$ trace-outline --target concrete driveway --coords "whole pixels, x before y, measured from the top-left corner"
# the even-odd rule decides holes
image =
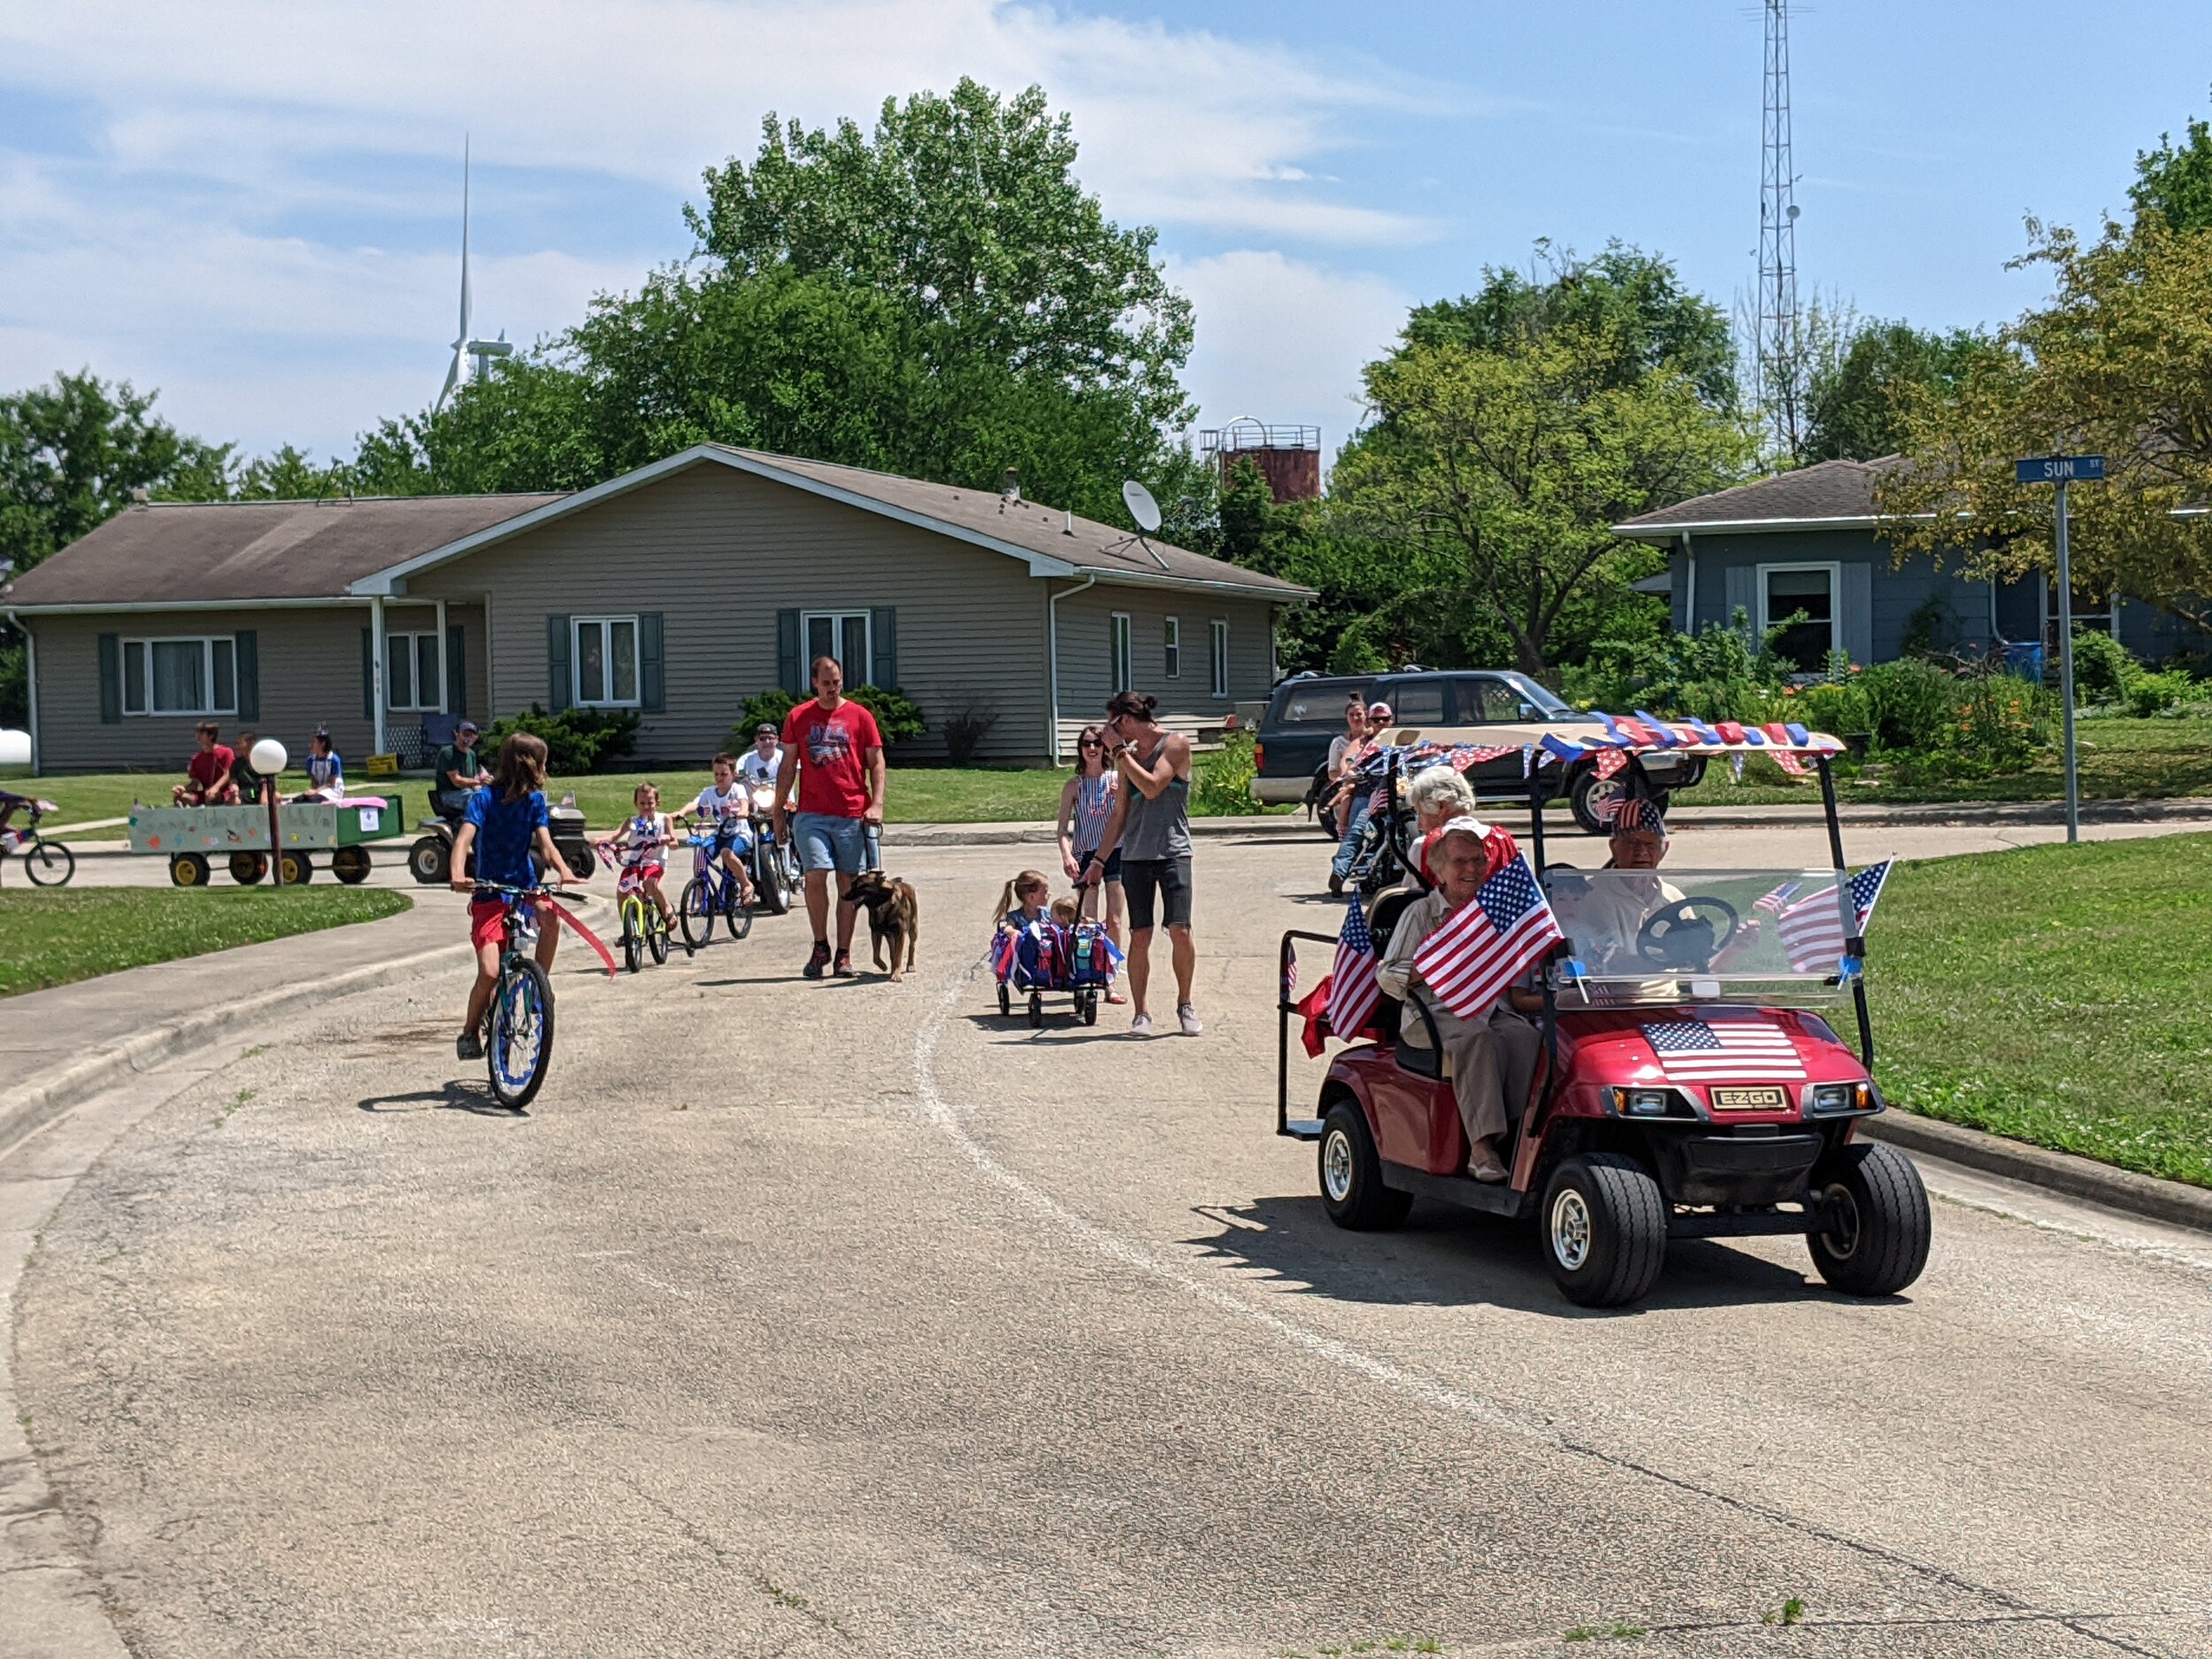
[[[264,1037],[147,1115],[90,1167],[45,1226],[15,1309],[15,1374],[32,1440],[130,1650],[149,1655],[1284,1655],[1409,1639],[1449,1653],[1589,1652],[1571,1632],[1640,1654],[2196,1654],[2212,1651],[2212,1240],[2137,1227],[1983,1183],[1946,1187],[1928,1274],[1903,1297],[1868,1305],[1828,1294],[1796,1240],[1678,1244],[1650,1302],[1620,1314],[1580,1311],[1555,1294],[1527,1232],[1423,1204],[1400,1234],[1343,1234],[1320,1214],[1310,1148],[1272,1136],[1274,938],[1286,926],[1333,931],[1318,838],[1201,847],[1202,1038],[1130,1041],[1117,1008],[1095,1029],[1002,1021],[976,962],[1000,882],[1043,849],[915,849],[894,861],[923,894],[923,965],[909,984],[801,982],[803,924],[763,920],[749,940],[609,985],[565,957],[555,1075],[526,1117],[499,1112],[450,1049],[458,975],[363,995]],[[1683,861],[1738,865],[1817,857],[1817,839],[1740,832],[1683,839]],[[1866,834],[1854,854],[1922,849],[1905,834]]]

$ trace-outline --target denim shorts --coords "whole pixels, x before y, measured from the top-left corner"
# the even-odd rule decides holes
[[[803,872],[833,872],[845,875],[858,875],[866,865],[865,820],[799,811],[791,818],[794,845]]]

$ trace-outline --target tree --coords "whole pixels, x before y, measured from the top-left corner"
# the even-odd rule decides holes
[[[1712,407],[1692,375],[1664,361],[1630,380],[1617,373],[1626,351],[1614,326],[1578,320],[1507,341],[1502,349],[1410,343],[1366,371],[1367,395],[1378,413],[1377,441],[1352,446],[1335,468],[1333,511],[1393,549],[1405,580],[1379,616],[1426,614],[1465,639],[1486,629],[1501,635],[1519,668],[1546,673],[1571,642],[1566,626],[1578,614],[1593,619],[1652,558],[1624,548],[1609,530],[1613,522],[1724,484],[1750,459],[1750,443],[1740,420]]]
[[[1952,395],[1973,358],[1991,348],[1990,337],[1978,330],[1923,331],[1901,320],[1864,324],[1850,331],[1839,351],[1813,368],[1807,392],[1808,432],[1801,458],[1808,462],[1843,459],[1865,461],[1896,453],[1905,441],[1898,399],[1906,387],[1922,388],[1941,398]]]
[[[2014,483],[2015,459],[2054,452],[2102,452],[2108,482],[2070,492],[2076,587],[2130,595],[2204,626],[2212,623],[2212,532],[2200,515],[2212,495],[2212,233],[2174,230],[2162,213],[2147,213],[2129,227],[2108,221],[2098,242],[2085,246],[2071,231],[2031,223],[2032,250],[2016,264],[2047,265],[2055,283],[2051,301],[2003,329],[1991,349],[1975,355],[1955,388],[1909,388],[1902,406],[1909,466],[1890,473],[1877,488],[1884,534],[1901,557],[1915,553],[1956,557],[1972,576],[2006,579],[2054,568],[2050,490]]]
[[[2191,232],[2212,228],[2212,126],[2193,117],[2187,124],[2183,142],[2177,145],[2164,133],[2156,150],[2137,154],[2137,180],[2128,191],[2139,220],[2147,216],[2161,218],[2170,231]]]

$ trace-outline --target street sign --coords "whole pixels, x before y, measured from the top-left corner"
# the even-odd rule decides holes
[[[2016,462],[2016,481],[2020,484],[2051,484],[2101,480],[2104,476],[2104,457],[2101,456],[2055,456],[2019,460]]]

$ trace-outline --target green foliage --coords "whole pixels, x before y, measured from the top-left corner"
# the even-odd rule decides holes
[[[1954,677],[1925,660],[1902,659],[1870,667],[1860,678],[1860,687],[1867,704],[1870,729],[1878,749],[1906,750],[1938,744],[1944,731],[1953,724],[1956,700]]]
[[[2212,130],[2204,119],[2193,118],[2187,122],[2183,141],[2176,145],[2170,134],[2162,134],[2159,147],[2136,156],[2136,180],[2128,190],[2137,217],[2156,216],[2173,232],[2192,233],[2212,227]]]
[[[1796,692],[1794,708],[1786,717],[1814,730],[1841,737],[1871,733],[1872,718],[1870,698],[1857,676],[1840,681],[1829,681],[1806,686]]]
[[[939,718],[939,730],[945,747],[947,763],[955,768],[972,765],[987,736],[1001,718],[999,709],[983,695],[972,693],[957,698],[954,706]]]
[[[780,687],[770,687],[753,694],[741,705],[737,721],[731,728],[724,741],[725,749],[733,754],[741,754],[752,744],[755,729],[762,723],[772,723],[780,730],[787,715],[800,700]]]
[[[2074,682],[2078,702],[2112,703],[2122,701],[2131,680],[2142,672],[2140,664],[2119,641],[2102,630],[2076,628],[2072,651]]]
[[[1906,388],[1943,397],[1954,389],[1972,363],[1992,347],[1989,337],[1977,330],[1924,331],[1901,320],[1857,326],[1835,359],[1815,369],[1809,378],[1807,395],[1808,433],[1802,457],[1809,463],[1834,459],[1870,460],[1898,452],[1907,442],[1899,402]]]
[[[1504,657],[1532,674],[1572,657],[1629,603],[1627,582],[1657,566],[1662,555],[1621,545],[1609,527],[1621,519],[1732,481],[1752,457],[1749,437],[1732,411],[1708,395],[1719,388],[1661,351],[1666,338],[1643,327],[1638,306],[1593,303],[1583,290],[1607,287],[1603,262],[1561,262],[1544,288],[1512,273],[1491,271],[1480,296],[1417,312],[1399,349],[1365,371],[1366,396],[1378,418],[1338,458],[1328,519],[1339,537],[1372,545],[1387,583],[1351,623],[1386,657],[1442,664]],[[1668,286],[1663,292],[1683,334],[1701,338],[1711,307]],[[1654,283],[1673,281],[1665,263],[1616,248],[1608,260],[1635,260]]]
[[[928,728],[921,710],[902,689],[864,684],[846,688],[845,697],[865,707],[874,718],[887,748],[919,739]],[[731,753],[741,753],[752,744],[754,727],[764,720],[781,726],[789,711],[802,702],[780,687],[764,689],[749,697],[741,707],[739,718],[725,738],[725,746]]]
[[[2204,688],[2186,672],[2178,668],[2157,672],[2140,672],[2126,687],[2125,698],[2130,714],[2137,718],[2147,718],[2176,710],[2197,699]]]
[[[27,648],[20,639],[9,640],[4,631],[0,631],[0,726],[20,729],[27,727],[28,715],[27,673]]]
[[[634,752],[641,717],[636,710],[567,709],[551,716],[534,702],[525,713],[495,720],[485,731],[481,745],[488,764],[495,764],[499,746],[511,733],[525,732],[541,738],[549,748],[549,774],[585,773],[618,770],[618,762]]]
[[[1563,671],[1562,680],[1571,701],[1617,713],[1641,708],[1663,716],[1682,716],[1713,720],[1760,721],[1775,717],[1769,710],[1781,693],[1788,666],[1773,649],[1784,628],[1771,628],[1755,650],[1751,644],[1747,614],[1739,606],[1730,626],[1709,623],[1694,635],[1672,632],[1647,638],[1609,638],[1594,643],[1585,664]]]
[[[1249,790],[1256,773],[1255,733],[1240,730],[1225,733],[1221,748],[1204,757],[1197,764],[1191,794],[1191,812],[1202,816],[1235,816],[1258,813],[1262,809]]]

